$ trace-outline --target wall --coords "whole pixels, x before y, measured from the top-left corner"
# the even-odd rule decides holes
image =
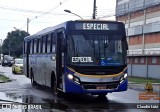
[[[160,79],[160,56],[152,57],[144,57],[138,56],[140,57],[128,57],[128,74],[129,76],[144,77]]]

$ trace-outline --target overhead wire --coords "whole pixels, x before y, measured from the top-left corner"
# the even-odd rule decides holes
[[[38,18],[47,14],[51,13],[52,11],[56,9],[63,4],[68,1],[70,0],[63,0],[65,1],[61,2],[57,5],[51,9],[50,9],[47,11],[39,15],[34,17],[35,18],[29,19],[28,23],[29,21],[30,23],[30,21]],[[28,24],[24,24],[21,28],[22,29],[24,27],[26,27],[24,26]]]

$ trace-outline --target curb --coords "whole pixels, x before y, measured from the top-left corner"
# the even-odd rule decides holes
[[[0,84],[1,83],[11,82],[13,80],[10,79],[6,81],[4,81],[0,80]]]
[[[144,83],[140,83],[132,82],[128,82],[128,84],[146,84],[148,82]],[[160,83],[152,83],[152,85],[160,85]]]

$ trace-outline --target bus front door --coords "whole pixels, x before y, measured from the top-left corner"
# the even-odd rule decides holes
[[[62,53],[62,45],[63,47],[62,43],[63,45],[64,35],[62,31],[60,32],[58,32],[57,35],[57,40],[56,55],[56,72],[57,84],[57,88],[62,89],[62,75],[64,71],[63,70],[63,66],[62,68],[64,61],[63,63],[64,59],[63,60],[64,56],[64,53]]]

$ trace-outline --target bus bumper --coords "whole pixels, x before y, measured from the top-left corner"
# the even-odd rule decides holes
[[[67,93],[79,93],[77,94],[81,93],[79,94],[86,93],[96,94],[109,93],[115,92],[126,91],[127,90],[128,80],[127,79],[123,82],[116,87],[118,88],[110,89],[84,89],[83,84],[78,84],[70,80],[67,80],[66,78],[65,91]]]

